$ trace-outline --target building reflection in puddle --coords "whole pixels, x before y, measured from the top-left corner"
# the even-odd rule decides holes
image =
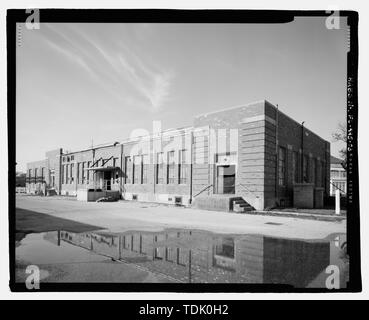
[[[325,282],[328,276],[325,269],[332,264],[339,266],[341,278],[341,288],[345,287],[348,263],[343,248],[347,235],[338,235],[332,240],[311,241],[287,239],[257,235],[223,236],[201,231],[178,230],[168,230],[163,232],[127,232],[120,234],[113,234],[101,232],[73,233],[65,231],[51,232],[45,234],[44,239],[52,242],[57,245],[62,241],[123,262],[139,265],[145,268],[149,271],[159,273],[181,282],[200,283],[255,283],[288,284],[298,288],[313,287],[325,287]]]

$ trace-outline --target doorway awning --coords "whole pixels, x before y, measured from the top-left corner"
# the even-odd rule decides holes
[[[97,167],[85,168],[85,170],[99,172],[112,171],[117,170],[120,168],[118,167],[114,167],[108,166],[110,167]]]

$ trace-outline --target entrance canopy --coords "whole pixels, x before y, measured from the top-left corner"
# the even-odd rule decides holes
[[[113,171],[119,169],[119,167],[114,167],[108,166],[110,167],[97,167],[85,168],[85,170],[93,171],[98,172]]]

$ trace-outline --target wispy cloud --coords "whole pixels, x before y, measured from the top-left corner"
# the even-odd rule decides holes
[[[121,42],[117,45],[113,42],[114,37],[110,43],[108,39],[104,39],[93,37],[93,33],[88,33],[76,27],[61,28],[48,23],[48,26],[56,37],[45,39],[50,47],[66,57],[69,60],[77,64],[86,71],[88,76],[99,82],[103,87],[118,98],[128,101],[134,101],[141,100],[138,104],[144,107],[149,111],[155,112],[161,109],[168,100],[171,90],[174,77],[174,72],[161,67],[156,66],[153,62],[143,57],[142,52]]]

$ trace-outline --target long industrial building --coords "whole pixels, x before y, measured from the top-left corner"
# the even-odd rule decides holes
[[[65,152],[60,148],[46,153],[46,159],[27,164],[26,192],[33,193],[68,195],[87,200],[96,200],[96,196],[115,197],[126,200],[155,202],[188,206],[192,205],[202,209],[233,211],[262,210],[268,208],[293,206],[322,207],[321,198],[329,194],[330,144],[314,133],[282,112],[266,100],[242,106],[234,107],[196,116],[191,127],[155,132],[150,135],[72,152]]]

